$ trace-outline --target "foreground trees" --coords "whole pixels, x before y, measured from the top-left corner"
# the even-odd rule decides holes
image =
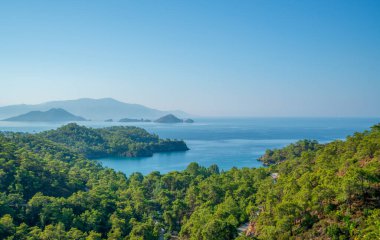
[[[345,141],[337,141],[324,145],[313,142],[289,146],[284,160],[267,168],[252,169],[244,168],[220,172],[216,165],[206,168],[192,162],[183,172],[173,172],[162,175],[157,171],[145,176],[135,173],[127,178],[124,174],[102,167],[93,161],[86,160],[78,149],[61,143],[55,143],[42,134],[35,135],[6,133],[0,136],[0,235],[2,239],[169,239],[174,235],[182,239],[249,239],[254,237],[238,236],[237,228],[243,223],[251,222],[251,234],[260,239],[330,238],[335,239],[375,239],[380,237],[380,198],[380,126],[375,126],[371,131],[357,133]]]
[[[271,186],[266,186],[271,190],[264,190],[266,196],[277,196],[273,199],[263,198],[257,200],[256,204],[265,207],[258,217],[253,219],[257,224],[257,235],[265,239],[290,238],[299,237],[307,239],[316,238],[347,239],[375,239],[380,237],[379,231],[380,226],[378,221],[369,222],[378,212],[380,205],[380,124],[373,127],[371,131],[356,134],[345,141],[337,141],[318,147],[316,151],[307,150],[302,153],[286,159],[283,163],[271,166],[270,171],[278,173],[279,177],[277,181],[271,183]]]

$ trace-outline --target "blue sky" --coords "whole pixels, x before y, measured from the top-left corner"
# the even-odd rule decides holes
[[[1,1],[0,6],[0,105],[23,103],[39,103],[49,100],[110,97],[126,102],[137,103],[160,109],[180,109],[194,114],[210,116],[304,116],[308,117],[339,116],[380,116],[380,1],[321,0],[317,1],[169,1],[103,1],[66,0],[62,1]]]

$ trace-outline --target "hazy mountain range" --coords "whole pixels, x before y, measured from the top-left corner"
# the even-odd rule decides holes
[[[4,120],[7,121],[18,121],[37,122],[58,122],[79,121],[83,121],[87,120],[82,117],[78,116],[76,116],[60,108],[53,108],[47,111],[33,111],[13,117]]]
[[[94,120],[103,121],[107,119],[111,119],[118,120],[122,118],[134,118],[155,119],[171,113],[183,118],[189,117],[190,115],[182,111],[174,110],[176,111],[163,111],[136,104],[124,103],[111,98],[94,99],[86,98],[74,100],[53,101],[34,105],[21,104],[19,105],[12,105],[0,107],[0,119],[4,119],[27,113],[31,111],[47,111],[53,108],[58,108],[63,109],[75,115],[80,116],[88,120]]]

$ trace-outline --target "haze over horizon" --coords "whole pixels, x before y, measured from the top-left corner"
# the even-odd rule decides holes
[[[330,1],[242,1],[236,2],[222,1],[192,2],[164,1],[68,1],[62,2],[40,1],[9,1],[0,5],[0,75],[1,83],[0,106],[16,104],[36,104],[49,101],[85,98],[113,98],[122,102],[139,104],[162,110],[182,110],[189,113],[202,116],[305,117],[380,117],[380,85],[380,1]]]

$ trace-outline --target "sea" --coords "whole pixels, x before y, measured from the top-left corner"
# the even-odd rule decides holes
[[[128,123],[108,122],[78,122],[78,124],[96,128],[114,126],[135,126],[140,127],[163,138],[178,139],[184,140],[191,150],[184,152],[158,153],[150,157],[137,158],[115,157],[92,159],[99,162],[104,166],[129,175],[135,172],[139,172],[145,175],[157,170],[163,174],[168,172],[184,170],[192,162],[196,162],[202,166],[208,167],[213,164],[217,164],[220,170],[228,170],[234,167],[239,168],[247,167],[252,169],[263,166],[257,159],[268,149],[281,148],[302,139],[310,139],[317,140],[322,143],[326,143],[336,140],[342,140],[356,132],[361,132],[380,122],[380,118],[199,118],[195,118],[195,123],[166,124],[149,122]],[[46,123],[12,122],[0,121],[0,131],[28,132],[33,133],[57,128],[66,123]]]

